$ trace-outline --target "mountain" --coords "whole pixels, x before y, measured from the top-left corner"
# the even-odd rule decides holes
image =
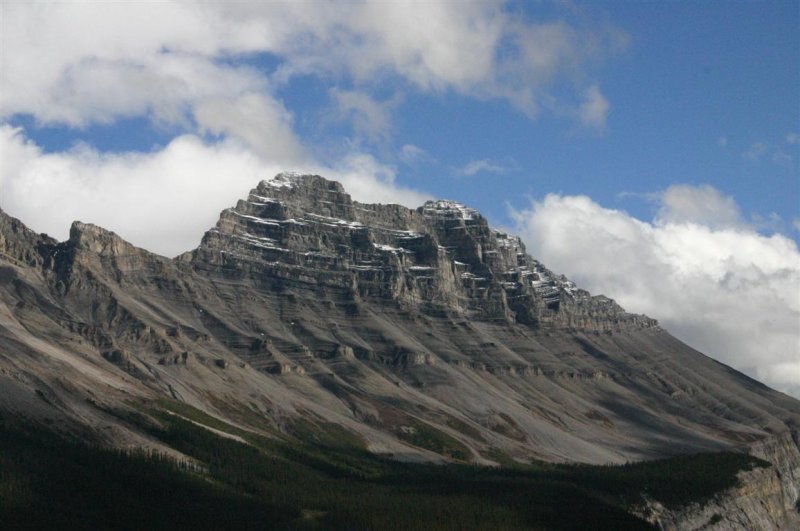
[[[99,227],[75,221],[65,242],[35,233],[0,210],[0,413],[95,443],[122,448],[145,447],[178,456],[182,453],[146,430],[149,408],[161,407],[227,437],[237,438],[220,425],[275,438],[288,433],[318,440],[332,433],[359,439],[370,452],[403,461],[454,461],[491,465],[535,460],[605,464],[715,451],[744,451],[773,463],[769,471],[750,471],[751,488],[729,499],[716,499],[722,512],[795,523],[800,487],[800,403],[682,344],[650,318],[628,313],[608,297],[592,295],[530,256],[518,237],[491,228],[479,212],[452,201],[430,201],[415,210],[396,205],[362,204],[352,200],[340,184],[318,176],[285,173],[262,182],[234,207],[224,210],[196,249],[172,259],[152,254]],[[653,505],[651,517],[674,525],[713,516],[707,505],[678,514]],[[769,509],[753,509],[759,496],[769,500]]]

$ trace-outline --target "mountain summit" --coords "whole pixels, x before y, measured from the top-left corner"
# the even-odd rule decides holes
[[[331,296],[389,302],[411,311],[486,321],[527,324],[538,327],[553,326],[596,331],[631,329],[656,326],[655,320],[629,314],[606,297],[592,297],[562,276],[557,276],[527,254],[519,238],[491,228],[479,212],[452,201],[430,201],[414,211],[397,205],[360,204],[353,201],[340,184],[314,175],[279,174],[273,181],[263,181],[233,208],[224,210],[216,227],[207,232],[199,249],[181,258],[201,269],[210,262],[242,272],[256,270],[270,278],[292,281],[306,278],[295,287],[306,291],[310,286],[329,287]]]
[[[519,238],[491,228],[479,212],[452,201],[430,201],[418,208],[357,203],[336,183],[315,175],[284,173],[262,182],[234,207],[224,210],[196,249],[171,260],[135,247],[108,230],[76,222],[64,243],[36,234],[0,210],[0,411],[56,426],[61,430],[123,446],[163,447],[141,428],[142,405],[165,399],[189,405],[240,429],[275,437],[294,429],[299,421],[318,428],[334,426],[360,439],[373,452],[408,460],[453,460],[489,464],[505,459],[610,463],[724,449],[747,450],[776,464],[782,506],[794,510],[800,483],[800,403],[689,348],[645,316],[629,314],[608,297],[591,295],[529,255]]]

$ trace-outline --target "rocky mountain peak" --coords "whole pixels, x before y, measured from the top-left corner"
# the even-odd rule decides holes
[[[396,205],[364,204],[355,202],[339,183],[316,175],[283,172],[271,180],[264,180],[234,207],[223,211],[216,226],[206,233],[198,250],[182,258],[203,269],[209,264],[251,274],[282,279],[285,285],[310,283],[324,289],[345,290],[360,298],[376,298],[425,311],[533,324],[598,329],[655,325],[653,320],[628,314],[610,300],[592,297],[566,278],[555,275],[528,254],[519,238],[491,228],[485,218],[476,210],[451,200],[429,201],[415,210]]]
[[[324,190],[329,190],[344,193],[344,187],[338,182],[329,180],[319,175],[299,172],[282,172],[275,175],[272,179],[262,180],[258,185],[275,189],[315,190],[317,191]]]
[[[133,254],[141,251],[115,233],[96,225],[76,221],[71,225],[69,237],[67,244],[78,250],[88,251],[96,254],[100,256],[107,256]]]
[[[248,201],[254,205],[269,205],[280,204],[287,209],[286,213],[290,216],[294,214],[300,216],[306,214],[314,214],[351,220],[354,219],[353,202],[340,183],[328,180],[318,175],[297,173],[280,173],[270,180],[262,180],[255,189],[251,190]]]

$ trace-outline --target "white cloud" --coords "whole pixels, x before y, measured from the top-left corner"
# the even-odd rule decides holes
[[[525,20],[500,1],[397,3],[370,0],[351,3],[262,2],[258,3],[164,2],[149,3],[146,10],[133,3],[41,3],[7,2],[0,4],[2,47],[0,117],[29,112],[40,121],[82,126],[92,122],[110,122],[119,117],[147,115],[157,120],[181,123],[207,101],[236,100],[246,94],[260,92],[263,98],[271,98],[273,84],[297,75],[326,76],[333,80],[349,79],[360,92],[369,92],[387,78],[399,79],[419,91],[443,93],[448,90],[479,99],[504,99],[530,115],[537,114],[541,97],[553,99],[547,88],[558,82],[579,92],[582,71],[623,47],[627,37],[618,30],[562,10],[559,21],[543,23]],[[242,65],[237,58],[267,52],[280,63],[274,74]],[[603,116],[603,97],[589,88],[589,100],[579,114],[593,127]],[[370,110],[353,116],[366,122],[368,131],[385,130],[379,115]],[[350,106],[364,111],[363,99]]]
[[[375,76],[380,70],[388,67],[421,89],[439,91],[451,88],[464,92],[471,92],[475,86],[486,82],[495,67],[495,51],[500,39],[507,30],[508,22],[500,2],[476,2],[469,1],[456,4],[445,2],[406,3],[366,2],[355,8],[348,18],[338,21],[348,28],[349,37],[343,44],[343,53],[349,56],[345,62],[356,66],[356,75],[362,80]],[[362,40],[366,41],[366,46],[362,46]]]
[[[727,147],[727,146],[729,142],[728,138],[726,136],[722,136],[718,138],[717,143],[719,147],[723,148]]]
[[[399,186],[395,184],[395,169],[381,163],[370,155],[357,153],[347,157],[332,168],[319,168],[318,173],[342,183],[346,191],[356,200],[362,202],[392,204],[399,204],[412,208],[419,206],[432,197],[425,193]]]
[[[586,90],[584,94],[584,100],[579,109],[579,115],[581,123],[588,127],[600,130],[605,128],[606,122],[610,107],[608,100],[604,97],[597,85],[593,85]]]
[[[274,164],[292,165],[308,159],[308,154],[293,132],[292,125],[293,117],[282,105],[273,99],[262,95],[253,93],[244,95],[234,100],[224,99],[206,100],[199,104],[194,111],[195,118],[201,129],[219,135],[228,135],[244,141],[257,153]]]
[[[336,89],[331,89],[331,94],[337,104],[340,117],[352,122],[355,132],[375,143],[380,143],[388,141],[391,135],[391,114],[393,110],[400,102],[401,98],[396,96],[389,100],[382,102],[378,102],[365,92],[355,90],[351,91]]]
[[[0,115],[29,112],[42,122],[57,122],[80,126],[93,122],[109,122],[119,117],[149,115],[158,120],[179,121],[185,118],[189,107],[208,97],[232,97],[245,91],[264,90],[265,79],[254,69],[217,63],[214,58],[225,44],[225,36],[236,49],[246,49],[224,24],[213,24],[206,10],[179,3],[155,3],[144,10],[137,5],[113,3],[6,3],[1,4],[3,58],[0,73],[4,87],[0,98]]]
[[[261,180],[270,178],[287,167],[266,162],[243,144],[234,140],[207,143],[192,135],[179,136],[161,150],[151,153],[102,154],[86,146],[79,146],[67,152],[47,154],[24,137],[20,129],[0,125],[0,207],[38,231],[65,240],[72,220],[95,223],[116,232],[134,244],[165,255],[175,255],[196,246],[205,230],[214,225],[221,210],[233,205]],[[355,198],[364,202],[394,202],[418,207],[428,196],[395,185],[393,169],[382,165],[369,156],[355,154],[332,168],[309,161],[295,165],[294,169],[325,175],[342,181]]]
[[[670,186],[667,190],[657,195],[660,205],[657,217],[660,224],[673,223],[692,223],[709,226],[714,228],[729,227],[740,227],[744,225],[739,208],[733,197],[724,195],[714,188],[708,185],[698,186],[680,184]]]
[[[64,153],[46,154],[24,138],[19,130],[4,127],[0,129],[0,152],[12,155],[10,160],[4,157],[0,167],[0,195],[3,209],[37,230],[64,239],[73,220],[95,223],[114,231],[134,243],[156,252],[173,255],[196,246],[204,231],[214,225],[218,212],[233,204],[260,180],[277,173],[279,167],[269,167],[243,147],[232,142],[208,145],[193,135],[178,137],[162,150],[151,154],[103,155],[87,147],[79,147]]]
[[[790,361],[785,363],[778,363],[774,365],[763,368],[761,373],[764,380],[770,382],[774,382],[773,386],[784,391],[796,397],[800,397],[800,368],[800,361]]]
[[[486,159],[476,160],[471,161],[461,168],[456,170],[458,174],[466,176],[472,176],[481,173],[495,173],[499,174],[506,173],[510,169],[504,166],[490,161]]]
[[[522,211],[514,212],[518,230],[533,253],[552,269],[564,273],[591,291],[608,295],[630,311],[647,314],[658,319],[668,330],[694,347],[777,388],[800,395],[800,373],[796,370],[800,361],[800,299],[797,295],[800,284],[800,253],[795,242],[781,235],[765,236],[735,223],[737,208],[719,193],[713,194],[706,188],[679,187],[677,192],[663,194],[665,215],[650,223],[637,220],[624,212],[603,208],[587,197],[551,195]],[[717,216],[708,211],[706,199],[713,196],[720,211]],[[733,225],[719,224],[720,220],[735,220]],[[717,227],[704,224],[704,220],[718,223]],[[688,198],[693,189],[698,198]]]
[[[792,145],[800,144],[800,134],[794,133],[790,133],[786,135],[785,140],[786,143]]]
[[[430,155],[421,147],[411,144],[405,144],[400,148],[399,157],[401,161],[408,165],[412,165],[422,161],[431,159]]]

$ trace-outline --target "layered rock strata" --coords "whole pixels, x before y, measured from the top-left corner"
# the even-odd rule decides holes
[[[414,211],[397,205],[361,204],[353,201],[340,184],[318,176],[281,174],[271,181],[263,181],[233,208],[223,211],[217,226],[206,233],[199,249],[180,258],[203,270],[208,264],[265,277],[341,291],[352,298],[389,300],[405,308],[437,315],[455,314],[471,319],[576,329],[591,332],[655,327],[657,322],[644,316],[629,314],[608,298],[589,294],[564,277],[552,273],[528,254],[520,238],[492,229],[478,212],[453,201],[430,201]]]

